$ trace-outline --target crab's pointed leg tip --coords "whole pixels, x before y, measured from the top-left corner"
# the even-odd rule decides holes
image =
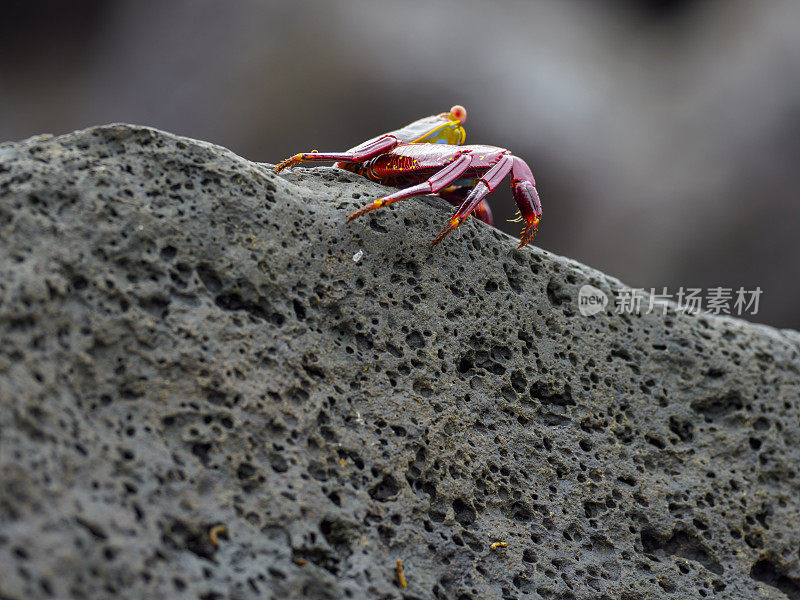
[[[346,222],[349,222],[362,216],[376,209],[383,207],[387,203],[385,198],[380,198],[375,200],[370,204],[363,207],[349,216]]]
[[[281,161],[274,167],[274,171],[277,173],[289,168],[302,161],[303,154],[298,154],[287,158]]]
[[[349,223],[363,215],[366,211],[365,212],[362,208],[361,210],[355,212],[347,217],[347,222]]]
[[[438,244],[452,231],[462,223],[463,219],[456,218],[451,220],[448,224],[431,243],[432,248]]]

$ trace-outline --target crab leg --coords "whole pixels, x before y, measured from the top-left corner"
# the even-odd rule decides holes
[[[483,200],[489,194],[495,190],[512,169],[514,157],[509,154],[503,154],[494,166],[486,172],[484,176],[480,178],[478,182],[463,202],[448,224],[434,240],[432,246],[438,245],[450,232],[461,224],[466,218]]]
[[[279,172],[298,163],[306,161],[332,161],[355,162],[362,162],[389,151],[398,146],[398,139],[391,135],[385,135],[369,141],[350,150],[344,152],[322,153],[315,151],[308,153],[300,153],[283,160],[275,166],[274,171]]]
[[[460,207],[463,201],[471,190],[474,185],[474,182],[468,186],[452,186],[444,190],[440,190],[437,195],[456,207]],[[474,217],[490,225],[494,225],[492,212],[487,201],[485,200],[475,208],[471,214]]]
[[[453,183],[467,170],[472,160],[472,155],[468,153],[462,153],[449,164],[437,172],[424,182],[375,200],[371,203],[360,209],[348,217],[348,222],[353,220],[367,213],[402,199],[414,196],[436,193]]]
[[[493,225],[493,219],[492,212],[487,202],[484,200],[475,208],[471,214],[475,217],[484,222],[490,225]]]

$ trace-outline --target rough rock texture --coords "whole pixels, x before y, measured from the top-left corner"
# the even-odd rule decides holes
[[[451,213],[443,201],[427,197],[409,200],[348,225],[344,216],[381,192],[382,187],[332,168],[298,169],[283,178],[220,147],[141,127],[117,125],[0,145],[0,598],[9,599],[63,597],[484,599],[800,598],[800,336],[730,319],[669,314],[582,316],[576,309],[577,289],[588,282],[613,296],[622,284],[591,269],[535,248],[516,252],[512,239],[472,219],[433,251],[428,244]],[[401,558],[409,588],[400,588],[394,567]]]

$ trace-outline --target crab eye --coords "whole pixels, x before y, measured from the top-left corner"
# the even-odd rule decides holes
[[[457,120],[464,124],[467,115],[466,110],[462,105],[456,105],[451,108],[450,112],[450,116],[453,120]]]

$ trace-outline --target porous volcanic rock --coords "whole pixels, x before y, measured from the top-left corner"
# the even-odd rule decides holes
[[[144,127],[113,125],[0,145],[0,598],[17,600],[37,598],[504,599],[800,598],[800,335],[727,318],[656,311],[634,315],[607,310],[585,317],[577,309],[578,290],[587,283],[617,298],[623,285],[595,270],[536,248],[515,251],[515,240],[473,219],[432,250],[430,243],[452,210],[438,198],[412,198],[347,225],[345,216],[386,190],[335,168],[296,169],[284,175],[215,146]],[[401,559],[408,588],[400,587],[396,560]]]

